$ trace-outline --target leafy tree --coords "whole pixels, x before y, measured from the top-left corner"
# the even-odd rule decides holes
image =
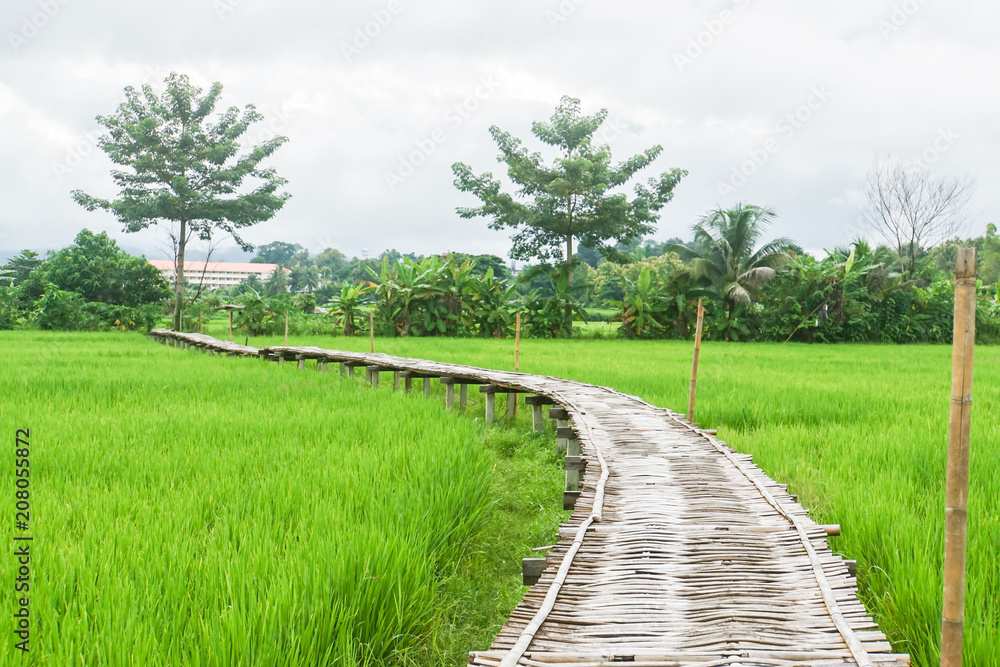
[[[0,286],[4,286],[13,287],[26,280],[33,270],[37,269],[42,263],[38,253],[29,249],[25,249],[18,255],[10,259],[0,270]]]
[[[489,130],[500,150],[499,160],[507,164],[507,174],[518,189],[516,195],[503,193],[501,182],[488,172],[477,177],[468,165],[461,163],[453,165],[455,184],[460,191],[472,193],[482,201],[482,207],[457,209],[463,218],[491,217],[490,229],[515,229],[511,257],[519,260],[562,258],[566,263],[565,274],[569,280],[575,239],[607,256],[615,256],[611,241],[625,242],[652,231],[660,209],[672,199],[675,186],[687,172],[674,169],[650,180],[648,185],[637,183],[633,200],[615,189],[626,185],[638,171],[648,166],[663,150],[658,145],[617,165],[613,165],[609,146],[592,144],[593,135],[608,116],[606,108],[591,116],[582,115],[579,99],[564,96],[549,122],[535,122],[531,132],[541,143],[558,148],[560,156],[547,166],[539,153],[530,153],[518,139],[495,126]]]
[[[728,302],[727,317],[731,317],[736,308],[750,303],[756,290],[775,276],[775,269],[790,258],[786,250],[795,244],[788,238],[779,238],[757,247],[764,232],[775,215],[772,209],[738,203],[733,209],[711,211],[693,228],[695,233],[694,241],[687,245],[674,245],[669,248],[690,264],[692,273],[696,279],[704,280],[718,289]]]
[[[980,263],[980,276],[985,283],[992,284],[1000,283],[1000,235],[997,234],[997,226],[991,223],[987,225],[987,230],[983,245],[982,256]]]
[[[271,243],[256,247],[256,256],[250,260],[253,263],[277,264],[284,267],[290,267],[292,258],[295,254],[304,249],[301,245],[288,243],[279,241],[275,241]]]
[[[151,265],[143,258],[136,258],[121,250],[115,241],[104,232],[97,234],[85,229],[79,232],[72,244],[52,255],[45,263],[43,272],[46,279],[60,289],[78,294],[86,301],[133,307],[158,303],[169,296],[170,290],[160,271]]]
[[[141,92],[130,86],[125,89],[125,100],[111,116],[97,116],[97,122],[109,131],[98,143],[119,168],[112,171],[113,180],[120,191],[116,200],[99,199],[76,189],[73,199],[90,211],[100,209],[113,213],[127,232],[136,232],[161,223],[180,225],[176,240],[177,277],[175,287],[174,327],[180,330],[182,322],[185,247],[192,234],[209,241],[215,232],[228,232],[245,251],[253,247],[239,236],[240,230],[272,218],[290,196],[277,190],[287,182],[261,163],[288,140],[281,135],[241,153],[240,139],[252,125],[264,119],[252,104],[241,110],[233,106],[210,120],[223,89],[217,81],[205,95],[184,75],[172,73],[165,80],[166,90],[158,96],[150,85],[143,86]],[[244,191],[248,178],[260,181],[251,190]]]

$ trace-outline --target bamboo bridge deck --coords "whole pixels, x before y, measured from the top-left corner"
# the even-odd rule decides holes
[[[576,507],[546,558],[547,565],[487,650],[470,652],[470,667],[555,666],[593,667],[623,663],[639,666],[758,667],[901,667],[910,663],[908,655],[895,653],[857,598],[856,583],[845,561],[831,552],[826,539],[837,527],[818,525],[783,487],[766,476],[746,455],[740,454],[677,414],[607,388],[568,380],[376,354],[342,352],[310,347],[268,347],[260,350],[199,335],[153,329],[153,339],[221,354],[297,361],[301,369],[310,358],[325,372],[329,363],[341,363],[341,371],[364,367],[373,383],[381,372],[393,372],[396,386],[422,379],[428,392],[431,377],[448,385],[449,402],[454,400],[454,388],[478,385],[487,398],[487,420],[493,419],[494,394],[512,392],[533,395],[537,429],[542,404],[554,405],[560,420],[560,443],[567,448],[567,481],[573,487],[582,472],[581,488],[567,491],[567,503]]]

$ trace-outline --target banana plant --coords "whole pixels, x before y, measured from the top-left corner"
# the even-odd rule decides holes
[[[517,291],[515,283],[508,284],[494,278],[494,270],[490,267],[482,279],[470,281],[471,324],[478,335],[485,337],[502,338],[510,334],[516,313],[515,302]]]
[[[620,330],[626,338],[646,338],[653,337],[663,330],[664,326],[661,322],[668,314],[670,299],[662,287],[653,282],[650,270],[646,268],[641,271],[637,280],[633,281],[625,277],[625,293],[622,301],[612,301],[613,305],[621,310],[619,317],[622,323]]]
[[[337,318],[338,325],[342,325],[344,336],[353,337],[357,331],[356,318],[360,312],[359,303],[364,288],[357,284],[352,284],[346,281],[341,284],[340,293],[333,298],[327,305],[330,310],[330,316]]]

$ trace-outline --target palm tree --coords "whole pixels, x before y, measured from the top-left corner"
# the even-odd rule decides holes
[[[776,268],[789,259],[788,249],[796,247],[793,241],[784,237],[772,240],[754,250],[776,213],[770,208],[740,203],[733,208],[709,211],[694,228],[694,241],[685,245],[672,245],[668,248],[677,253],[682,260],[689,263],[693,278],[706,281],[718,289],[728,302],[730,316],[737,307],[750,303],[755,292],[776,275]]]

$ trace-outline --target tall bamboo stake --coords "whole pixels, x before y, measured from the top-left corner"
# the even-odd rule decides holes
[[[374,332],[373,315],[373,311],[369,311],[369,316],[370,342],[370,352],[374,353],[375,349],[374,344]]]
[[[289,314],[286,310],[285,319],[284,341],[284,345],[287,346],[288,344],[288,332],[289,318]]]
[[[203,313],[199,311],[199,333],[203,333]]]
[[[698,367],[703,329],[703,323],[705,311],[703,307],[703,300],[699,298],[693,362],[690,385],[689,401],[687,418],[690,422],[694,423],[694,414],[696,390]]]
[[[963,659],[963,623],[966,565],[967,516],[969,469],[969,457],[975,328],[976,288],[975,280],[976,248],[957,248],[953,358],[946,491],[946,517],[941,661],[941,667],[961,667]]]
[[[514,368],[515,372],[519,372],[520,335],[521,331],[521,313],[516,313],[515,334],[515,349]],[[508,394],[508,401],[512,397],[515,402],[513,413],[514,418],[516,419],[518,406],[517,404],[518,400],[516,392],[515,394]]]
[[[227,309],[228,321],[229,337],[229,341],[232,342],[232,310]]]

